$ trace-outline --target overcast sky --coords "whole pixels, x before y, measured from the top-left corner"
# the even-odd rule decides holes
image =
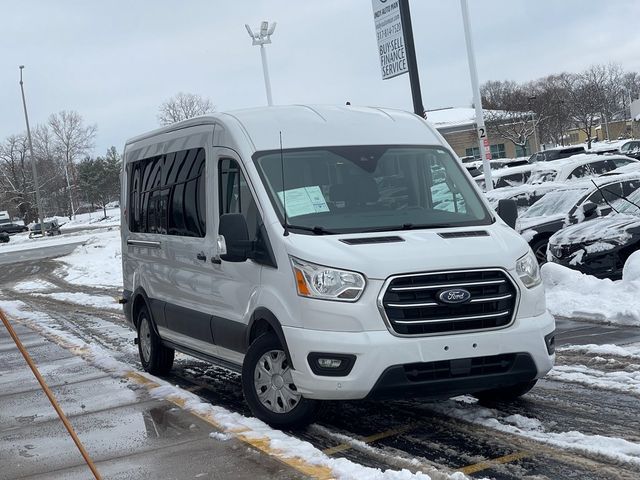
[[[412,109],[408,75],[382,81],[375,36],[371,0],[283,0],[121,1],[22,0],[1,3],[0,10],[3,19],[0,40],[0,139],[25,130],[18,81],[18,64],[25,64],[25,84],[31,125],[45,122],[50,114],[65,109],[78,111],[88,123],[98,124],[95,154],[102,154],[112,144],[121,150],[127,138],[157,127],[157,108],[162,102],[179,91],[197,93],[211,98],[219,111],[266,104],[259,49],[253,46],[243,24],[247,23],[256,28],[261,20],[278,21],[268,55],[275,104],[305,103],[356,104]],[[640,70],[640,31],[635,24],[640,17],[640,0],[591,1],[587,0],[469,0],[480,82],[494,79],[529,80],[560,71],[577,71],[595,63],[619,62],[626,70]],[[425,108],[471,105],[471,93],[459,2],[455,0],[411,0],[413,24]]]

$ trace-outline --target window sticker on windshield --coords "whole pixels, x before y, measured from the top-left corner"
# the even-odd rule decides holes
[[[278,196],[281,202],[286,201],[286,212],[288,217],[294,217],[313,213],[324,212],[328,212],[329,208],[319,186],[310,186],[287,190],[284,192],[278,192]]]

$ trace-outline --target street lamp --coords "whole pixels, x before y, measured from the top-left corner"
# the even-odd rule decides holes
[[[19,82],[21,90],[25,119],[27,132],[27,136],[31,160],[34,185],[36,196],[37,209],[41,231],[44,232],[44,216],[40,194],[36,163],[33,147],[32,139],[28,117],[22,76],[24,67],[24,65],[19,65],[20,76],[20,80]]]
[[[534,143],[537,150],[539,150],[540,146],[538,141],[537,128],[535,122],[535,113],[531,107],[532,102],[536,100],[537,96],[533,95],[528,97],[528,100],[529,106],[531,110],[532,124],[534,136]]]
[[[269,106],[273,105],[269,74],[266,53],[265,44],[271,44],[271,38],[276,26],[276,22],[273,22],[270,26],[267,21],[262,21],[258,31],[254,32],[248,24],[245,24],[247,31],[252,39],[252,45],[259,45],[260,47],[264,77],[267,100]]]

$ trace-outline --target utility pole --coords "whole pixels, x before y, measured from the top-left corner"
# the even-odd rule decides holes
[[[411,17],[409,4],[409,0],[399,0],[400,12],[403,33],[406,53],[408,70],[410,81],[413,105],[415,114],[424,117],[425,113],[422,99],[418,68],[417,64],[416,53],[413,35]]]
[[[483,165],[483,171],[485,179],[485,187],[488,192],[493,189],[492,175],[490,166],[491,154],[489,141],[486,130],[483,114],[474,50],[470,24],[467,0],[461,0],[461,6],[468,59],[473,95],[473,100],[475,108],[479,150],[482,157]]]
[[[41,232],[44,232],[44,217],[40,195],[39,186],[36,163],[33,147],[27,110],[22,76],[24,65],[19,65],[20,75],[20,85],[25,118],[27,133],[28,144],[30,152],[34,185],[36,197],[36,201]]]
[[[537,96],[533,95],[534,96],[529,96],[528,99],[529,107],[531,111],[531,118],[534,137],[535,151],[532,151],[531,154],[536,153],[536,151],[540,150],[540,146],[538,141],[537,128],[536,124],[535,123],[535,113],[532,108],[532,102],[534,102],[537,98]]]
[[[276,26],[276,22],[273,22],[270,27],[268,21],[263,21],[258,32],[254,33],[247,23],[245,26],[252,40],[252,45],[259,45],[261,54],[264,79],[267,99],[267,102],[269,106],[273,105],[271,87],[266,54],[265,44],[271,44],[271,38]]]

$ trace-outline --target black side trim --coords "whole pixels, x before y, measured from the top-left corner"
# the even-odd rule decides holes
[[[555,330],[549,334],[545,336],[545,342],[547,349],[549,355],[553,355],[555,352]]]
[[[220,358],[209,355],[203,353],[175,343],[167,340],[162,340],[163,345],[186,354],[200,359],[237,373],[241,373],[242,366],[225,360]]]
[[[198,340],[209,343],[214,343],[211,328],[211,315],[206,314],[198,311],[165,302],[164,314],[166,319],[166,327],[174,332],[179,333]]]
[[[312,352],[308,354],[307,360],[313,373],[319,376],[341,377],[346,376],[351,372],[356,360],[356,356],[351,354],[321,353],[323,352]],[[329,358],[342,360],[342,363],[339,368],[331,369],[321,367],[318,363],[318,358]]]
[[[398,236],[383,236],[379,237],[370,237],[354,238],[340,239],[340,241],[346,244],[351,245],[376,244],[385,243],[404,242],[405,240]]]
[[[211,330],[214,343],[219,346],[227,349],[242,353],[246,352],[245,338],[246,338],[248,327],[241,323],[221,317],[213,316],[211,318]]]
[[[406,398],[445,399],[460,395],[501,388],[532,381],[537,376],[537,368],[530,354],[526,353],[516,353],[489,357],[478,357],[448,361],[398,365],[387,368],[382,374],[368,395],[366,399],[402,399]],[[473,369],[478,363],[483,364],[483,368]],[[506,357],[503,359],[497,359],[492,357]],[[443,363],[448,365],[442,369]],[[485,363],[490,368],[485,368]]]
[[[263,320],[267,322],[273,329],[280,342],[284,347],[286,354],[294,369],[293,361],[280,323],[276,316],[268,309],[261,307],[255,310],[252,315],[246,332],[245,341],[245,352],[251,341],[251,332],[256,321]]]

